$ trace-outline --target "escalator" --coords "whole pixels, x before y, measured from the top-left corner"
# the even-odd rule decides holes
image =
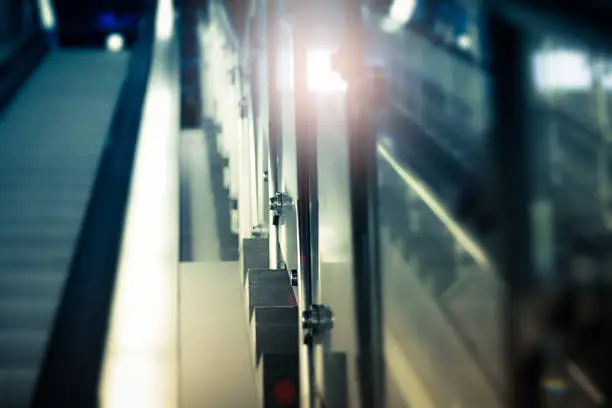
[[[117,101],[128,63],[129,54],[81,50],[63,50],[50,53],[0,116],[0,407],[28,407],[37,380],[81,228]]]

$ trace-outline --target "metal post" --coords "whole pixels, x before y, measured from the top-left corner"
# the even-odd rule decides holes
[[[280,127],[280,108],[278,100],[277,80],[278,72],[277,74],[278,59],[277,55],[278,41],[278,7],[277,0],[266,0],[266,17],[264,21],[267,27],[266,40],[268,102],[269,106],[268,113],[269,164],[269,171],[268,178],[270,197],[274,197],[277,192],[280,192],[279,179],[279,154],[281,146]],[[270,244],[271,252],[270,256],[271,268],[278,269],[281,267],[281,252],[279,240],[279,225],[270,225]]]
[[[364,65],[365,57],[365,42],[360,0],[347,1],[345,39],[337,60],[344,68],[342,72],[348,84],[347,101],[349,144],[349,173],[351,208],[352,244],[355,293],[355,316],[357,324],[358,368],[361,407],[366,408],[386,407],[386,391],[384,353],[382,298],[379,259],[376,140],[372,124],[372,112],[370,104],[375,95]]]
[[[532,249],[532,231],[530,223],[530,207],[533,201],[532,181],[529,173],[534,145],[528,131],[529,78],[526,41],[520,31],[490,9],[487,24],[491,34],[491,46],[493,122],[490,138],[491,157],[497,176],[495,184],[503,242],[499,256],[499,267],[508,284],[508,297],[503,318],[507,322],[505,359],[508,383],[506,407],[527,408],[542,406],[539,383],[542,372],[542,362],[538,346],[528,340],[525,324],[531,317],[532,310],[528,310],[530,297],[535,294],[538,285]]]
[[[295,124],[297,175],[297,188],[298,252],[299,262],[298,271],[299,305],[301,317],[313,305],[312,274],[311,202],[312,196],[311,188],[313,181],[312,176],[316,177],[316,146],[314,130],[310,121],[310,113],[312,109],[308,86],[307,68],[308,60],[308,37],[309,31],[307,27],[308,6],[304,7],[299,7],[293,29],[294,71]],[[302,377],[301,387],[303,395],[301,401],[301,408],[307,408],[314,407],[314,349],[311,344],[301,345],[300,356],[300,370]],[[305,339],[304,327],[300,327],[301,338]]]
[[[307,120],[308,122],[307,128],[309,137],[307,141],[309,152],[309,210],[310,232],[310,296],[312,304],[320,304],[319,277],[319,200],[318,177],[318,135],[316,129],[317,120],[316,109],[316,102],[313,95],[309,91],[309,99],[310,103]]]
[[[598,183],[599,203],[602,214],[603,224],[609,225],[608,217],[610,200],[610,180],[609,173],[610,161],[609,157],[610,147],[612,140],[612,133],[610,126],[607,92],[603,83],[605,75],[605,67],[600,59],[596,57],[591,70],[594,75],[592,90],[594,94],[595,113],[596,121],[602,136],[601,147],[598,153]]]

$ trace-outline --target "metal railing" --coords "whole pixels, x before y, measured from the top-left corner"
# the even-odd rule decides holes
[[[302,222],[305,208],[290,208],[280,226],[266,216],[268,199],[279,192],[299,201],[303,190],[300,137],[312,137],[318,146],[317,169],[336,169],[334,173],[309,173],[319,183],[327,179],[348,184],[352,118],[344,118],[346,101],[328,106],[317,97],[301,95],[303,83],[296,85],[296,63],[308,65],[296,30],[295,10],[279,12],[270,3],[257,2],[252,9],[247,49],[239,49],[227,18],[218,2],[211,2],[211,24],[204,49],[209,55],[208,82],[236,91],[206,102],[227,130],[237,126],[236,134],[223,133],[219,143],[230,162],[229,190],[239,203],[236,230],[246,238],[258,225],[274,236],[271,251],[278,251],[277,265],[288,269],[303,268],[303,228],[327,242],[340,242],[345,290],[373,278],[383,284],[384,321],[383,325],[385,364],[403,400],[413,406],[449,406],[453,404],[499,406],[541,406],[542,373],[525,369],[513,360],[522,348],[512,343],[522,338],[516,318],[526,309],[539,313],[542,307],[533,305],[532,296],[546,298],[547,292],[535,283],[536,266],[546,264],[549,272],[564,254],[568,234],[555,232],[562,226],[571,231],[570,238],[596,230],[608,217],[608,126],[604,92],[596,82],[585,94],[596,108],[595,121],[585,120],[578,105],[561,93],[541,93],[527,121],[525,95],[512,94],[511,81],[530,81],[523,76],[505,76],[498,71],[504,63],[510,72],[518,61],[493,53],[492,73],[443,49],[412,30],[391,33],[382,28],[384,17],[364,9],[363,24],[385,62],[391,88],[384,106],[371,111],[400,121],[376,128],[381,222],[376,228],[383,254],[380,277],[368,269],[357,275],[344,250],[355,227],[340,212],[351,212],[350,192],[317,196],[319,200],[337,200],[342,203],[323,210],[337,214],[338,221],[318,209],[308,228]],[[353,337],[351,341],[332,340],[323,353],[341,349],[354,357],[362,357],[364,344],[353,344],[365,326],[352,301],[326,294],[324,285],[332,284],[316,241],[308,242],[312,251],[306,286],[302,308],[322,300],[352,311],[339,316],[335,339]],[[506,189],[499,211],[493,210],[494,236],[456,219],[454,198],[466,187],[456,181],[480,183],[483,171],[495,174],[491,178]],[[531,29],[536,20],[547,28],[564,29],[566,13],[542,7],[495,2],[482,11]],[[561,359],[574,384],[593,406],[602,404],[604,391],[598,390],[565,355]],[[547,149],[540,166],[532,166],[530,158],[516,149],[534,147],[524,134],[532,134],[535,126],[539,129],[538,149]],[[348,383],[382,387],[372,375],[353,378],[359,367],[349,362]],[[533,206],[526,185],[531,180],[545,189],[548,199]],[[348,385],[351,404],[366,406],[371,395],[361,394]],[[572,31],[605,47],[599,36],[579,26]],[[318,377],[302,388],[324,397]],[[493,30],[493,45],[523,53],[512,43],[497,44],[497,31]],[[446,361],[428,362],[422,355],[446,354]],[[335,131],[321,130],[331,123],[330,112],[338,114]],[[321,151],[326,148],[337,148],[337,163]],[[227,73],[242,64],[238,80]],[[324,237],[328,227],[343,238]],[[426,308],[427,323],[414,318]],[[497,317],[482,313],[488,308],[498,311]],[[552,13],[549,25],[541,10]],[[457,178],[455,168],[460,168],[466,175]],[[481,188],[494,197],[489,184]],[[513,163],[502,151],[513,154]],[[535,324],[548,325],[543,317]],[[540,338],[535,349],[547,342]],[[455,167],[439,161],[457,162]],[[348,99],[360,96],[349,92]],[[400,379],[409,373],[410,381]],[[324,141],[336,137],[335,143]]]

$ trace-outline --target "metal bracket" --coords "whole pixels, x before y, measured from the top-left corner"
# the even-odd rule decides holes
[[[230,77],[230,81],[232,85],[235,85],[239,75],[239,67],[235,66],[231,68],[230,68],[228,73]]]
[[[248,103],[246,98],[244,97],[242,97],[239,102],[240,115],[241,119],[244,119],[248,117]]]
[[[290,271],[290,278],[291,286],[296,287],[298,286],[298,271],[295,269],[294,269]]]
[[[309,306],[302,314],[302,325],[304,332],[304,343],[310,345],[316,342],[320,342],[323,336],[333,328],[334,322],[334,316],[331,308],[325,305],[314,304]]]
[[[259,224],[252,227],[252,236],[258,238],[267,237],[267,231],[268,233],[266,226]]]
[[[290,196],[286,193],[277,192],[274,197],[270,198],[270,210],[273,214],[273,225],[277,226],[280,225],[280,219],[285,212],[292,207],[293,201]]]

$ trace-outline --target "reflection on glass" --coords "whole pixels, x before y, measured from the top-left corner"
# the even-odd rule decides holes
[[[480,184],[486,158],[484,141],[489,131],[488,72],[449,48],[413,30],[391,33],[379,21],[370,27],[385,60],[390,86],[389,102],[380,129],[378,173],[381,254],[386,336],[386,360],[389,372],[389,398],[392,406],[431,406],[442,407],[501,406],[506,384],[503,366],[501,309],[508,289],[496,270],[489,253],[497,242],[476,225],[463,224],[451,211],[465,187]],[[538,159],[532,173],[537,185],[539,200],[545,199],[554,217],[546,228],[553,232],[555,259],[573,259],[577,254],[562,252],[580,245],[578,237],[590,239],[608,231],[612,225],[610,207],[612,163],[610,159],[612,132],[610,125],[611,110],[607,101],[612,80],[609,58],[547,39],[532,51],[532,82],[537,101],[530,110],[530,126],[537,137]],[[566,371],[571,379],[562,390],[581,406],[591,406],[586,400],[595,401],[597,393],[584,391],[597,388],[584,360],[578,353],[575,362],[557,358],[561,371]],[[545,384],[545,390],[560,391],[557,381]],[[581,246],[579,256],[589,256]],[[590,244],[602,245],[597,239]]]
[[[557,50],[555,51],[545,51],[538,53],[534,56],[534,68],[535,80],[538,88],[544,91],[549,90],[572,90],[587,89],[592,86],[592,77],[587,56],[578,52]]]
[[[475,182],[481,161],[483,144],[489,125],[487,95],[488,77],[475,61],[410,29],[394,34],[372,28],[385,59],[390,85],[389,102],[381,129],[378,160],[379,229],[385,322],[385,354],[389,375],[388,400],[391,407],[501,407],[504,382],[501,353],[501,309],[505,288],[481,242],[456,220],[449,206],[466,183]]]
[[[532,121],[532,132],[537,132],[546,143],[541,149],[548,149],[550,156],[544,179],[550,186],[550,198],[554,208],[555,238],[558,282],[570,286],[573,290],[603,279],[609,257],[608,237],[612,224],[610,209],[610,195],[612,170],[611,151],[612,132],[610,126],[611,110],[607,102],[612,84],[611,57],[549,37],[541,39],[533,50],[534,60],[553,59],[563,55],[568,66],[573,60],[573,70],[580,71],[580,80],[577,84],[559,81],[552,86],[542,87],[536,72],[534,93],[538,108],[537,119]],[[567,311],[567,319],[572,319],[571,336],[564,338],[563,349],[569,355],[559,370],[559,359],[551,361],[547,366],[548,371],[560,373],[550,377],[564,379],[547,383],[545,389],[551,397],[557,398],[561,389],[570,401],[578,401],[583,406],[595,406],[601,399],[598,389],[604,387],[609,376],[605,362],[609,341],[602,335],[587,336],[596,325],[597,319],[593,311],[597,303],[597,295],[581,295],[582,302]],[[552,75],[549,68],[544,74]],[[547,348],[554,349],[555,343]]]
[[[609,211],[610,195],[610,143],[612,136],[610,125],[611,110],[607,101],[612,83],[611,59],[576,47],[571,47],[547,37],[533,51],[535,92],[539,103],[538,122],[533,124],[543,134],[550,150],[549,177],[552,188],[557,221],[569,235],[607,231],[612,224]]]
[[[328,305],[333,311],[335,318],[334,327],[326,344],[319,347],[319,361],[321,372],[318,388],[328,407],[347,406],[359,406],[359,391],[357,377],[357,367],[356,320],[352,263],[352,252],[348,163],[348,138],[345,113],[346,92],[312,92],[311,99],[316,113],[319,213],[319,297],[322,303]]]
[[[586,91],[593,88],[595,81],[600,80],[604,88],[608,89],[612,88],[612,71],[609,66],[610,62],[599,61],[591,55],[581,51],[558,48],[552,49],[543,48],[534,53],[533,64],[534,77],[538,90],[543,92],[548,91],[577,91],[581,90]]]
[[[381,155],[379,164],[380,236],[387,346],[386,357],[390,372],[400,388],[416,385],[406,383],[399,374],[404,366],[411,366],[422,385],[422,389],[406,392],[411,406],[417,403],[412,398],[427,399],[432,406],[442,407],[499,406],[499,387],[501,382],[499,317],[503,286],[492,270],[483,268],[468,254],[464,239],[453,235],[448,228],[393,167],[394,162]]]

